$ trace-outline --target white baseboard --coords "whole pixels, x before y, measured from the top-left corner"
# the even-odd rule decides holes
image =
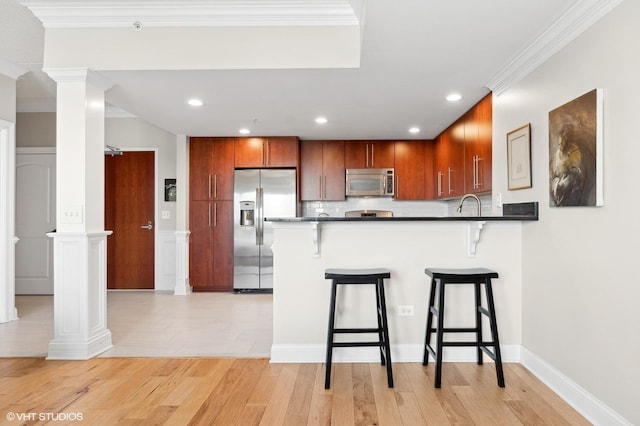
[[[633,424],[614,411],[605,404],[543,360],[520,345],[501,345],[502,357],[504,363],[516,362],[521,364],[589,421],[595,425],[628,426]],[[273,344],[271,351],[271,363],[324,363],[326,355],[326,345],[283,345]],[[334,348],[332,359],[334,363],[352,362],[379,362],[378,348],[364,347],[362,348]],[[393,345],[391,356],[393,363],[414,362],[422,362],[422,345]],[[475,349],[464,347],[451,347],[444,350],[444,362],[475,362]]]
[[[632,424],[614,411],[605,404],[545,361],[541,358],[527,350],[525,347],[521,347],[521,364],[534,374],[534,375],[589,421],[595,425],[609,425],[614,426],[627,425],[631,426]]]

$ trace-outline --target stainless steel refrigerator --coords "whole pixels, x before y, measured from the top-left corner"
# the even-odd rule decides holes
[[[234,291],[238,292],[247,291],[273,291],[273,254],[271,248],[273,241],[273,230],[271,222],[264,222],[264,217],[296,217],[296,173],[295,169],[248,169],[235,171],[234,180]]]

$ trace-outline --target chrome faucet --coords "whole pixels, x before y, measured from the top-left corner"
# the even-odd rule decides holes
[[[461,213],[463,204],[466,199],[469,198],[473,198],[476,200],[477,206],[477,217],[481,216],[481,202],[479,198],[474,194],[466,194],[460,199],[456,212]]]

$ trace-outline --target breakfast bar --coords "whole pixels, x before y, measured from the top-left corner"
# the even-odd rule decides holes
[[[421,362],[427,309],[429,282],[423,271],[428,267],[457,268],[486,267],[499,272],[500,278],[495,280],[494,289],[504,362],[518,358],[517,351],[521,343],[521,267],[522,263],[521,230],[523,226],[534,226],[538,218],[536,209],[535,215],[512,215],[477,217],[462,216],[442,217],[368,217],[356,218],[332,217],[265,218],[273,223],[274,236],[273,343],[270,362],[323,362],[329,311],[330,285],[323,276],[326,268],[360,268],[383,267],[390,270],[393,278],[385,286],[393,362]],[[347,288],[337,307],[345,326],[356,327],[375,321],[374,303],[357,303],[376,296],[365,288]],[[334,353],[334,362],[375,362],[379,358],[376,350],[340,348]],[[473,294],[466,288],[454,286],[446,295],[450,303],[473,306]],[[445,353],[444,360],[474,361],[473,348],[450,348]],[[473,314],[468,309],[459,309],[446,318],[454,327],[473,321]]]

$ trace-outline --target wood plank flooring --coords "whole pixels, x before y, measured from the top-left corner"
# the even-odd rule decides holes
[[[0,358],[0,424],[76,424],[103,425],[119,424],[146,425],[397,425],[446,425],[450,424],[481,425],[586,425],[590,424],[519,364],[505,364],[506,388],[496,386],[495,370],[491,363],[480,366],[470,363],[444,363],[442,389],[433,388],[434,365],[424,367],[418,363],[394,363],[395,389],[387,388],[385,368],[377,364],[334,363],[331,390],[324,390],[324,366],[320,364],[270,364],[267,358],[97,358],[85,361],[47,361],[41,358]]]

